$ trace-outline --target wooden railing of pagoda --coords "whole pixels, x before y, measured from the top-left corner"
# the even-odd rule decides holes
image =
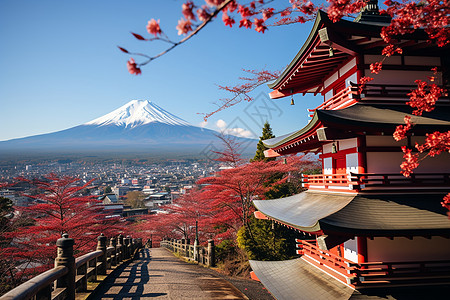
[[[400,173],[351,173],[347,174],[326,174],[302,175],[302,181],[303,187],[310,189],[325,189],[329,190],[334,189],[343,189],[357,191],[365,190],[366,191],[382,189],[406,189],[434,188],[441,189],[450,187],[450,173],[414,173],[407,177],[404,176]]]
[[[77,293],[82,293],[87,291],[87,287],[88,281],[96,281],[98,275],[107,275],[107,270],[110,269],[124,261],[133,258],[138,249],[142,247],[142,240],[129,237],[125,238],[121,235],[111,238],[107,246],[107,239],[103,234],[98,237],[98,242],[96,250],[77,258],[73,257],[73,250],[74,240],[64,233],[63,237],[57,240],[57,256],[55,260],[55,267],[33,278],[22,284],[0,297],[0,300],[54,299],[75,299]]]
[[[317,245],[315,240],[297,240],[299,250],[296,251],[307,261],[344,283],[358,289],[365,288],[371,288],[419,285],[426,285],[431,283],[436,285],[440,284],[444,285],[450,283],[450,260],[430,261],[387,262],[378,262],[356,263],[341,257],[328,251],[320,249]]]
[[[339,92],[331,98],[326,101],[314,109],[308,109],[309,113],[314,113],[315,110],[319,110],[321,109],[325,110],[342,109],[352,105],[358,102],[359,97],[358,92],[358,87],[349,86]],[[314,115],[310,114],[310,118]]]
[[[160,246],[168,249],[181,255],[189,260],[197,262],[201,264],[206,265],[210,267],[214,267],[216,262],[215,261],[215,251],[214,240],[208,240],[208,244],[206,248],[197,244],[199,243],[190,244],[190,239],[181,239],[179,240],[175,239],[165,238],[160,242]]]
[[[350,106],[358,102],[362,102],[376,104],[382,104],[386,103],[391,104],[404,104],[410,100],[408,95],[406,95],[418,87],[414,85],[402,85],[380,84],[371,84],[359,85],[351,82],[349,86],[344,89],[314,109],[308,109],[309,115],[311,118],[316,110],[327,110],[342,109]],[[446,93],[440,97],[437,103],[440,104],[450,104],[450,99],[448,93]]]

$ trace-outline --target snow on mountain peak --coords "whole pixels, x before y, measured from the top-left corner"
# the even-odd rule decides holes
[[[112,125],[123,126],[132,128],[137,126],[156,122],[174,125],[189,126],[190,124],[182,119],[172,114],[148,100],[133,100],[110,113],[86,123],[83,125],[100,125],[98,126]]]

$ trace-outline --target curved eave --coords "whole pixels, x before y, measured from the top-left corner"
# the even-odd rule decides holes
[[[298,65],[298,63],[305,55],[306,51],[313,48],[312,44],[316,40],[317,36],[317,32],[321,25],[323,18],[324,13],[321,11],[319,11],[315,20],[315,22],[309,35],[306,41],[300,50],[291,62],[286,68],[277,80],[267,85],[271,89],[278,89],[291,71],[294,66]]]
[[[321,126],[319,123],[319,118],[316,111],[313,116],[313,117],[310,121],[305,127],[301,129],[275,138],[264,140],[262,141],[265,147],[270,148],[275,148],[295,139],[314,134],[316,129]]]
[[[328,194],[308,192],[305,192],[288,197],[272,200],[254,200],[253,203],[258,210],[270,219],[299,230],[312,233],[321,231],[320,220],[340,210],[348,204],[356,196],[352,195]]]
[[[324,233],[331,232],[338,232],[351,235],[384,236],[429,236],[433,235],[450,236],[450,222],[445,210],[440,203],[445,194],[406,194],[358,195],[322,193],[316,192],[304,192],[294,196],[272,200],[257,200],[253,201],[256,208],[268,218],[279,222],[295,229],[311,233],[320,231]]]
[[[403,119],[406,115],[411,117],[411,121],[414,125],[410,132],[421,134],[435,130],[448,130],[450,126],[450,107],[444,106],[421,116],[417,116],[410,114],[411,108],[405,105],[401,106],[389,106],[356,104],[340,110],[316,110],[311,121],[303,128],[294,132],[271,139],[262,141],[265,147],[272,149],[277,152],[283,147],[287,147],[293,143],[300,140],[316,134],[316,130],[321,127],[328,127],[333,129],[337,132],[333,138],[336,139],[345,137],[346,131],[373,133],[380,131],[387,133],[392,133],[398,125],[404,123]],[[303,148],[308,147],[314,148],[321,144],[317,141],[314,143],[305,143]]]

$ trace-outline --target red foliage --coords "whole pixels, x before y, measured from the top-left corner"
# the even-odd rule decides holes
[[[80,179],[66,176],[60,177],[54,174],[49,174],[42,181],[19,178],[18,180],[27,182],[37,188],[40,194],[26,196],[35,199],[35,203],[29,207],[17,208],[20,216],[29,218],[28,224],[14,231],[8,233],[7,238],[13,239],[11,246],[4,250],[4,254],[9,260],[13,260],[22,265],[29,274],[34,268],[45,269],[51,266],[56,255],[56,241],[63,233],[67,233],[75,240],[74,251],[77,256],[94,250],[97,242],[97,237],[102,233],[108,236],[117,235],[117,231],[121,227],[106,221],[105,216],[102,212],[103,208],[99,206],[97,200],[89,196],[81,196],[80,192],[92,182],[80,185]]]
[[[411,91],[408,95],[410,97],[410,101],[407,103],[412,107],[417,109],[413,111],[413,114],[418,115],[422,115],[423,112],[429,112],[433,110],[435,105],[438,98],[442,96],[444,90],[435,84],[428,85],[427,82],[420,80],[416,80],[415,82],[419,88]]]
[[[282,183],[288,179],[289,172],[299,172],[311,166],[311,161],[307,160],[302,156],[288,157],[286,165],[281,161],[272,161],[268,162],[260,161],[250,163],[221,171],[214,176],[205,178],[199,180],[197,184],[206,184],[200,196],[210,200],[210,207],[214,216],[213,221],[224,230],[217,237],[229,238],[234,236],[240,227],[248,225],[250,216],[255,211],[251,200],[258,199],[264,199],[264,193],[270,189],[275,185]]]
[[[404,117],[404,121],[406,125],[398,125],[393,135],[394,139],[397,141],[399,141],[405,138],[407,133],[412,127],[412,123],[410,122],[411,118],[412,117],[406,116]]]

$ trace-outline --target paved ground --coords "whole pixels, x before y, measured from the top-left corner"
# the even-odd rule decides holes
[[[105,280],[102,286],[95,294],[91,295],[91,299],[148,299],[152,298],[163,299],[249,299],[228,281],[215,274],[212,270],[182,261],[174,256],[167,250],[163,248],[155,248],[151,249],[143,249],[140,253],[140,258],[116,269],[113,277]]]

